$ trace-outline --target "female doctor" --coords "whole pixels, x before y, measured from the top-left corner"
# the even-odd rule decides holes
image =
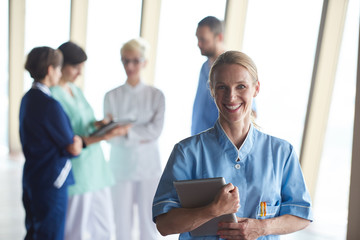
[[[159,184],[153,203],[153,218],[160,233],[164,235],[180,233],[180,239],[193,239],[189,232],[215,217],[225,214],[236,213],[238,219],[238,223],[227,223],[223,222],[219,224],[216,236],[209,236],[203,239],[279,239],[278,235],[290,233],[305,228],[312,219],[310,197],[305,185],[298,159],[292,146],[284,140],[263,133],[255,128],[251,120],[251,107],[253,98],[259,93],[260,84],[258,80],[256,66],[250,58],[243,53],[235,51],[228,51],[219,56],[212,67],[210,74],[210,88],[216,104],[219,110],[219,117],[213,128],[184,140],[175,145]],[[225,185],[209,205],[199,208],[182,208],[172,182],[178,180],[207,178],[224,177],[229,184]]]
[[[86,99],[81,89],[74,84],[81,73],[88,56],[81,47],[72,42],[65,42],[58,47],[64,57],[64,63],[62,69],[62,76],[58,85],[51,88],[52,96],[59,101],[69,117],[74,132],[82,138],[86,146],[78,158],[72,160],[75,183],[69,189],[68,207],[67,211],[65,231],[65,240],[89,239],[96,240],[111,240],[115,234],[113,214],[112,201],[110,187],[114,182],[113,176],[108,164],[105,159],[100,142],[125,133],[127,127],[118,127],[108,132],[102,136],[91,136],[91,133],[95,131],[98,123],[95,118],[94,111]]]
[[[144,40],[140,39],[134,39],[125,43],[121,49],[121,59],[127,76],[126,83],[110,91],[105,95],[104,104],[104,116],[112,116],[114,121],[135,121],[128,130],[126,135],[121,137],[115,137],[109,141],[111,145],[110,164],[116,179],[116,183],[112,188],[112,192],[116,229],[116,236],[118,240],[131,239],[133,213],[135,204],[138,207],[140,232],[140,239],[144,240],[157,239],[158,235],[155,225],[151,220],[152,202],[161,173],[161,165],[157,140],[161,133],[163,127],[165,106],[165,101],[163,93],[157,88],[144,84],[141,79],[141,72],[146,63],[146,46]]]
[[[74,134],[68,117],[61,106],[59,102],[52,97],[49,87],[56,85],[61,77],[61,69],[63,58],[60,51],[45,47],[37,47],[31,50],[27,57],[25,67],[34,80],[32,87],[22,98],[20,109],[20,137],[25,160],[22,183],[23,183],[23,194],[22,199],[26,214],[25,223],[27,233],[25,239],[39,240],[44,239],[63,240],[64,234],[65,219],[67,206],[68,186],[74,183],[74,180],[71,169],[71,163],[70,159],[80,154],[82,147],[82,141],[80,137]]]

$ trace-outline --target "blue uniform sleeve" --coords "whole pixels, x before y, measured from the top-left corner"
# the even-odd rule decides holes
[[[68,117],[61,106],[56,100],[54,103],[48,105],[45,128],[48,134],[52,140],[55,145],[60,149],[64,156],[72,157],[74,156],[66,151],[68,145],[73,143],[73,138],[74,136],[70,122]]]
[[[210,69],[209,60],[207,60],[202,66],[200,73],[196,94],[193,106],[192,120],[191,131],[191,135],[197,134],[209,128],[213,127],[218,117],[218,110],[216,105],[210,92],[209,81],[208,83]]]
[[[186,175],[188,171],[185,171],[186,167],[184,154],[179,148],[178,143],[174,148],[170,156],[161,178],[154,198],[152,210],[153,214],[153,221],[156,222],[156,217],[169,211],[173,208],[179,208],[181,207],[179,199],[175,188],[172,181],[188,179],[190,178]]]
[[[285,164],[283,173],[281,194],[282,198],[282,202],[279,215],[283,215],[288,214],[300,217],[309,220],[313,220],[312,216],[311,201],[309,193],[307,190],[304,178],[302,172],[300,164],[296,155],[293,148]]]

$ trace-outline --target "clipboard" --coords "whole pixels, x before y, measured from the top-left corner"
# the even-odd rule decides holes
[[[113,121],[112,121],[105,125],[101,127],[91,134],[89,135],[92,136],[102,136],[106,134],[109,131],[117,127],[122,125],[126,125],[132,123],[133,123],[137,120],[133,119],[123,119],[125,120]]]
[[[205,206],[213,201],[215,197],[218,192],[226,183],[224,177],[219,177],[217,178],[208,178],[202,179],[188,180],[174,181],[173,183],[178,194],[180,202],[182,207],[187,208],[192,208]],[[237,218],[234,212],[233,214],[228,214],[217,217],[209,221],[195,229],[189,233],[193,236],[215,236],[218,229],[218,222],[237,222]]]

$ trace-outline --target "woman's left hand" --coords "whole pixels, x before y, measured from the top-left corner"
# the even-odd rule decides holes
[[[227,223],[223,222],[219,223],[219,229],[217,233],[221,238],[228,239],[232,239],[253,240],[258,238],[261,236],[265,235],[265,229],[262,220],[253,219],[247,218],[238,218],[238,222],[236,223]]]

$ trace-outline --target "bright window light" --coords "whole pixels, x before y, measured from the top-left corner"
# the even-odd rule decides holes
[[[198,0],[194,1],[190,0],[175,1],[171,0],[162,0],[162,7],[161,11],[158,48],[155,79],[155,86],[159,88],[164,92],[166,101],[165,122],[160,141],[162,162],[165,164],[174,145],[181,140],[190,136],[192,110],[199,78],[200,68],[207,58],[202,56],[197,46],[197,39],[195,35],[198,22],[205,17],[210,15],[218,18],[224,20],[226,0]]]
[[[87,99],[94,110],[95,114],[98,119],[103,119],[103,100],[106,93],[112,89],[125,83],[126,75],[120,60],[120,49],[122,45],[130,39],[139,37],[141,16],[142,0],[136,0],[129,1],[109,0],[103,1],[93,0],[89,0],[88,24],[87,35],[87,43],[86,50],[88,57],[85,66],[85,84],[84,89]]]
[[[9,11],[8,5],[9,1],[0,1],[0,32],[2,33],[0,37],[0,52],[3,54],[0,54],[0,77],[1,75],[0,82],[0,155],[7,154],[8,152],[8,109],[9,105],[8,84],[8,52],[9,54],[8,47],[8,23],[9,25],[8,18],[8,9]]]

